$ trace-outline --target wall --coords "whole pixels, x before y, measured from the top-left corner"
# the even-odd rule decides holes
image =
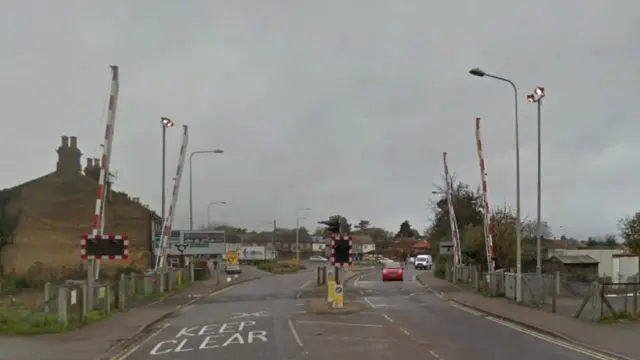
[[[637,280],[639,269],[639,256],[623,256],[619,257],[613,257],[612,268],[612,282],[637,282]]]
[[[78,271],[82,266],[79,249],[80,237],[82,233],[90,233],[95,206],[96,182],[80,174],[69,174],[53,173],[20,186],[19,196],[14,199],[10,205],[10,209],[20,212],[20,218],[16,234],[15,244],[7,247],[1,256],[7,272],[26,273],[38,263],[40,270],[50,276],[57,276]],[[125,234],[130,236],[130,259],[119,261],[103,261],[103,269],[132,264],[145,269],[148,264],[148,244],[151,235],[150,214],[144,207],[129,200],[123,195],[112,193],[112,197],[107,199],[105,233]]]
[[[550,249],[547,254],[548,258],[555,255],[588,255],[598,261],[599,261],[598,272],[599,276],[603,277],[608,276],[612,276],[613,272],[613,255],[624,253],[624,250],[620,249]]]

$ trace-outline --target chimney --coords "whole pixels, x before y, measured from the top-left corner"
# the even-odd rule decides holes
[[[93,159],[91,158],[87,158],[86,161],[86,169],[94,168],[93,167]]]
[[[94,164],[94,168],[100,169],[101,165],[100,167],[100,159],[98,158],[94,158],[93,161]]]
[[[77,147],[77,137],[71,137],[72,146],[69,147],[69,136],[62,136],[61,146],[57,149],[58,157],[58,161],[56,167],[56,172],[67,175],[76,175],[80,173],[82,168],[81,165],[81,158],[82,154]]]

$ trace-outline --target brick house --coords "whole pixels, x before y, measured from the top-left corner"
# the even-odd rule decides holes
[[[2,248],[0,255],[0,269],[5,273],[27,274],[47,278],[70,276],[76,275],[83,266],[80,256],[79,246],[81,234],[91,232],[100,166],[99,159],[87,159],[84,175],[81,171],[81,154],[76,137],[62,136],[61,146],[57,149],[58,161],[54,172],[2,191],[10,196],[6,211],[17,216],[17,226],[11,243]],[[161,228],[161,217],[144,205],[136,198],[131,198],[123,192],[111,191],[109,183],[105,207],[105,233],[128,235],[130,240],[130,255],[128,260],[102,262],[102,269],[112,269],[117,266],[131,265],[141,268],[147,268],[154,229]]]

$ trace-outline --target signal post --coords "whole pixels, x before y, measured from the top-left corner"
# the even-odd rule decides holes
[[[348,225],[345,218],[338,215],[332,217],[327,221],[321,221],[317,223],[326,225],[331,234],[331,240],[330,267],[327,272],[328,281],[327,282],[328,292],[327,301],[333,303],[333,308],[341,308],[344,306],[343,297],[343,286],[340,280],[341,268],[345,265],[352,266],[352,238],[345,236]]]

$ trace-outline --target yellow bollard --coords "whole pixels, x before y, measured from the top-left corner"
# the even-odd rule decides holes
[[[335,293],[336,282],[332,280],[329,280],[327,285],[328,289],[328,294],[327,301],[330,302],[330,303],[334,301]]]
[[[176,282],[177,280],[177,285],[179,288],[182,284],[182,271],[178,271],[177,273],[177,277]]]

